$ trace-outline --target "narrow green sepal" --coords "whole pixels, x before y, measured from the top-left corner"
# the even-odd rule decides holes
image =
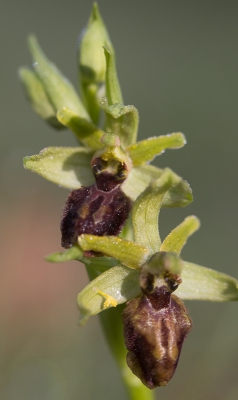
[[[32,34],[29,38],[29,47],[32,55],[34,71],[35,71],[41,82],[50,101],[56,112],[62,108],[66,107],[72,110],[79,116],[86,119],[91,120],[86,110],[80,100],[75,90],[72,85],[62,74],[58,69],[53,63],[49,61],[41,49],[35,37]]]
[[[119,135],[121,142],[122,146],[125,148],[136,142],[137,135],[139,122],[139,115],[137,109],[132,105],[124,106],[123,104],[117,103],[109,105],[108,99],[105,97],[101,100],[100,104],[102,108],[106,114],[106,127],[108,132],[113,132]]]
[[[55,111],[45,91],[44,87],[41,82],[36,73],[28,68],[24,67],[19,69],[19,76],[21,81],[27,97],[33,109],[37,115],[43,119],[52,126],[57,129],[64,129],[64,127],[57,119]]]
[[[178,185],[177,185],[173,187],[173,185],[171,188],[165,195],[162,206],[168,208],[180,207],[184,207],[191,203],[193,201],[193,197],[192,190],[188,182],[182,179]]]
[[[176,291],[176,295],[180,297],[185,300],[202,300],[222,302],[227,301],[238,301],[238,280],[226,274],[207,268],[188,262],[183,261],[183,267],[181,276],[182,278],[182,283]]]
[[[152,161],[154,158],[162,153],[167,149],[177,149],[183,147],[186,143],[185,137],[182,133],[178,132],[179,133],[174,133],[162,136],[157,137],[153,137],[139,142],[128,147],[127,150],[133,162],[133,166],[139,166],[144,163]]]
[[[134,269],[138,269],[144,264],[147,259],[148,255],[148,250],[143,245],[137,244],[131,241],[124,240],[118,237],[114,236],[96,236],[88,234],[84,234],[78,237],[78,243],[83,251],[93,251],[105,254],[107,256],[112,257],[118,260],[123,264],[130,268]]]
[[[106,96],[108,99],[109,105],[111,105],[117,103],[123,104],[123,100],[119,82],[116,69],[115,60],[115,56],[113,52],[106,46],[104,46],[104,51],[106,62]]]
[[[160,178],[154,181],[152,181],[148,188],[140,195],[134,204],[132,212],[132,220],[134,231],[135,242],[143,245],[148,248],[151,253],[159,252],[161,242],[158,230],[159,213],[162,206],[163,199],[167,191],[173,186],[177,186],[181,182],[181,178],[170,169],[166,168]]]
[[[76,189],[82,186],[87,186],[94,183],[94,178],[90,166],[90,162],[93,154],[86,149],[81,147],[50,147],[42,150],[39,154],[25,157],[23,160],[24,168],[36,173],[48,180],[68,189]]]
[[[195,231],[199,229],[200,225],[200,222],[196,216],[189,216],[179,225],[170,232],[168,236],[164,239],[163,243],[161,244],[160,251],[171,252],[175,253],[179,255],[182,249],[186,243],[189,236],[191,236]]]
[[[58,252],[52,253],[45,257],[45,260],[49,262],[56,263],[65,262],[71,260],[82,260],[83,258],[83,253],[79,246],[75,245],[63,252]]]
[[[119,265],[111,268],[97,277],[97,278],[90,282],[77,296],[77,303],[81,313],[79,323],[82,325],[87,322],[88,318],[93,315],[95,315],[108,308],[124,303],[132,298],[137,296],[140,294],[139,279],[139,271],[130,269],[122,265]]]
[[[74,132],[76,136],[80,143],[85,144],[83,145],[89,148],[89,149],[96,150],[102,147],[102,144],[100,140],[102,136],[106,133],[104,132],[92,123],[87,120],[87,119],[79,117],[75,112],[67,108],[62,108],[64,109],[59,110],[57,114],[58,121],[62,124],[66,126]]]
[[[94,3],[89,21],[80,43],[79,54],[79,61],[80,83],[83,100],[86,108],[94,123],[97,124],[99,119],[100,109],[99,102],[101,97],[105,95],[105,91],[106,61],[103,46],[108,47],[113,54],[114,50],[105,25],[98,10],[98,5]]]

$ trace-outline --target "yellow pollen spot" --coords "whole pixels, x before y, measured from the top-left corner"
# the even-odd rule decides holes
[[[105,309],[111,307],[116,307],[118,305],[117,301],[113,296],[109,295],[102,291],[97,289],[98,288],[94,288],[94,289],[98,294],[102,295],[105,299],[105,301],[103,305],[103,309]]]
[[[88,204],[84,204],[86,205],[82,206],[79,212],[79,217],[83,219],[85,219],[89,214],[89,208]]]

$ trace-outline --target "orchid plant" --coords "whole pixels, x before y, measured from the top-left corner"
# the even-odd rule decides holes
[[[76,147],[52,147],[42,150],[39,154],[24,158],[24,167],[65,188],[72,190],[66,202],[61,223],[62,245],[67,250],[50,254],[46,259],[51,262],[62,262],[76,259],[85,265],[91,282],[78,294],[77,301],[80,312],[80,324],[84,325],[90,316],[99,314],[108,343],[119,365],[130,399],[154,399],[153,388],[167,384],[175,372],[183,343],[192,326],[191,320],[181,299],[192,300],[227,301],[238,300],[238,281],[228,275],[182,260],[180,253],[189,236],[199,228],[199,220],[194,216],[189,216],[162,241],[159,232],[159,214],[162,207],[184,207],[193,200],[191,188],[188,183],[168,168],[160,169],[149,163],[167,149],[179,149],[187,143],[181,132],[151,138],[137,142],[139,118],[137,109],[131,105],[124,106],[116,69],[114,50],[96,3],[94,4],[88,24],[81,41],[79,51],[79,75],[82,101],[71,84],[45,55],[34,36],[29,37],[29,46],[33,60],[33,69],[22,67],[19,73],[25,91],[34,111],[55,129],[70,129],[79,143]]]

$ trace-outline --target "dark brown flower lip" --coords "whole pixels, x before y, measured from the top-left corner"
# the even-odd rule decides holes
[[[131,208],[131,200],[120,190],[120,185],[112,190],[107,192],[99,190],[96,184],[88,187],[82,187],[71,192],[66,202],[63,212],[63,216],[61,221],[62,247],[69,248],[77,241],[77,237],[84,233],[93,234],[98,236],[111,235],[117,235],[119,234],[127,219]]]
[[[153,389],[159,386],[166,386],[175,373],[184,340],[192,327],[192,322],[182,301],[176,296],[170,293],[166,285],[158,288],[150,295],[142,293],[140,296],[129,301],[122,315],[124,327],[124,333],[125,343],[128,350],[127,359],[127,364],[132,371],[149,389]]]

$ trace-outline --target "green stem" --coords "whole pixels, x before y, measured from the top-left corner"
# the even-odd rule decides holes
[[[126,358],[127,351],[124,342],[123,332],[122,313],[125,303],[114,308],[110,308],[104,311],[99,314],[100,319],[107,343],[118,365],[125,387],[127,391],[129,400],[155,400],[154,392],[149,389],[145,386],[142,383],[131,371],[127,365]],[[113,266],[114,264],[112,259],[108,258],[93,258],[85,264],[90,280],[92,280],[105,270]]]

